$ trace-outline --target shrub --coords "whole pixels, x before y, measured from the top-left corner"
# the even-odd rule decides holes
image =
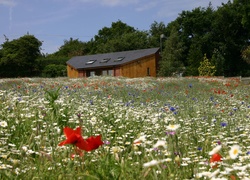
[[[214,67],[210,61],[209,63],[209,60],[206,56],[206,54],[204,54],[204,57],[202,62],[200,62],[200,65],[198,69],[200,77],[201,76],[214,76],[214,75],[216,71],[215,65]]]
[[[66,76],[67,72],[66,74],[66,67],[65,65],[61,65],[49,64],[51,65],[47,65],[42,72],[42,76],[45,77],[57,77]]]

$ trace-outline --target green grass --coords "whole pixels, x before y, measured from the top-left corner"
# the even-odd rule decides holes
[[[96,77],[85,79],[72,79],[62,78],[50,79],[34,78],[12,79],[0,79],[0,179],[99,179],[106,180],[115,179],[184,179],[229,178],[232,174],[239,179],[249,177],[250,162],[250,129],[249,125],[250,115],[250,87],[242,84],[236,80],[232,79],[206,78],[139,78],[135,79],[104,77]],[[101,134],[105,144],[97,149],[90,152],[85,152],[83,157],[70,158],[74,150],[72,146],[57,146],[65,138],[63,131],[64,126],[75,128],[81,125],[84,138],[94,135]],[[224,157],[222,163],[216,168],[211,168],[209,161],[210,157],[209,152],[219,145],[223,145],[219,153]],[[240,146],[241,150],[236,159],[230,158],[228,151],[235,144]],[[180,127],[174,132],[167,129],[169,125],[179,125]],[[166,147],[154,147],[158,141],[165,143]],[[153,165],[147,166],[147,162],[157,162]],[[133,143],[139,138],[140,143]],[[203,175],[205,172],[210,175]]]

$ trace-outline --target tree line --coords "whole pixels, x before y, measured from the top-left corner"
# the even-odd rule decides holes
[[[177,73],[181,73],[186,76],[193,76],[204,75],[204,64],[210,64],[213,69],[213,75],[220,76],[250,76],[250,1],[246,0],[234,0],[232,3],[230,0],[219,7],[215,8],[210,4],[206,8],[198,7],[190,11],[182,11],[175,20],[166,25],[162,22],[153,22],[148,30],[142,31],[128,25],[119,20],[116,22],[112,22],[111,27],[104,27],[89,41],[83,42],[78,39],[74,39],[64,40],[64,44],[55,52],[51,54],[45,54],[41,53],[42,42],[33,35],[27,34],[17,39],[10,41],[7,37],[0,50],[0,77],[39,77],[49,77],[66,76],[66,61],[75,56],[95,54],[121,51],[142,49],[154,47],[160,47],[161,51],[161,58],[158,76],[172,76]]]

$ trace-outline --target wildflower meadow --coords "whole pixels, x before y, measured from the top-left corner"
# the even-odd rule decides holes
[[[32,78],[0,79],[0,179],[77,179],[104,180],[123,179],[130,180],[157,179],[161,180],[172,179],[180,180],[185,179],[250,179],[250,86],[242,84],[238,79],[230,78],[194,77],[170,78],[137,78],[133,79],[112,77],[93,77],[80,79],[58,78]]]

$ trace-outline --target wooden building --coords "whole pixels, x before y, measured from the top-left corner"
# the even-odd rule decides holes
[[[149,76],[156,77],[157,73],[158,65],[160,57],[159,52],[159,48],[149,48],[151,49],[146,49],[127,51],[109,53],[92,55],[80,56],[76,56],[67,61],[67,73],[68,77],[73,78],[85,77],[94,76],[94,75],[98,76],[102,75],[103,76],[107,75],[114,76],[120,76],[132,78],[139,77],[144,77]]]

